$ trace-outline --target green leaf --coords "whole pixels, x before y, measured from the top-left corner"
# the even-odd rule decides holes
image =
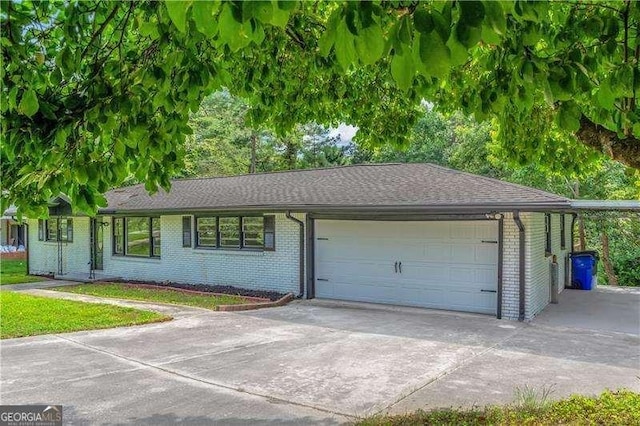
[[[419,39],[419,56],[427,74],[435,77],[442,78],[448,75],[450,70],[451,54],[449,49],[440,37],[436,31],[428,34],[422,34]]]
[[[39,105],[37,95],[33,89],[29,89],[24,93],[18,106],[18,111],[27,117],[31,117],[37,113],[39,109]]]
[[[354,63],[357,56],[354,44],[354,38],[353,36],[347,27],[346,23],[343,19],[338,26],[335,44],[335,51],[337,59],[342,68],[346,70]]]
[[[485,8],[483,4],[479,1],[462,1],[457,3],[460,8],[460,21],[464,22],[467,26],[476,27],[480,27],[481,24],[485,16]]]
[[[337,30],[338,25],[340,21],[340,11],[336,10],[329,18],[325,30],[320,38],[318,42],[319,53],[324,57],[328,56],[335,42]]]
[[[271,24],[278,27],[283,28],[287,25],[290,15],[290,10],[282,9],[278,3],[274,0],[273,4],[276,6],[272,8],[272,13]]]
[[[577,131],[580,127],[580,122],[581,112],[579,108],[575,102],[569,101],[571,102],[563,102],[558,113],[558,123],[562,129],[572,133]]]
[[[169,16],[174,25],[177,27],[180,32],[185,33],[186,31],[186,19],[187,11],[190,6],[192,2],[191,0],[176,0],[172,1],[166,1],[165,5]]]
[[[455,30],[456,38],[461,44],[467,48],[473,47],[480,41],[482,32],[481,28],[468,25],[461,20],[457,24]]]
[[[196,25],[197,30],[208,37],[213,37],[217,31],[216,21],[213,16],[214,14],[214,3],[207,1],[196,1],[192,6],[192,17]]]
[[[601,107],[609,110],[613,109],[615,104],[615,96],[612,90],[608,80],[603,80],[600,85],[597,93],[596,98],[598,102]]]
[[[355,39],[355,47],[359,58],[362,63],[366,65],[373,64],[382,56],[385,43],[381,27],[376,24],[370,26],[361,30],[359,34]]]
[[[396,52],[393,56],[390,67],[391,67],[391,74],[397,85],[401,90],[405,91],[411,87],[415,72],[412,56],[408,46],[406,46],[401,53]]]
[[[450,37],[446,45],[450,49],[451,57],[451,66],[453,67],[464,64],[468,59],[469,55],[467,49],[454,37]]]
[[[501,3],[502,2],[489,0],[483,3],[485,12],[486,20],[487,23],[494,32],[499,35],[503,36],[507,33],[506,24],[506,15]]]
[[[434,30],[435,25],[432,17],[428,11],[423,7],[418,7],[415,11],[413,17],[414,26],[417,31],[423,34],[427,34]]]

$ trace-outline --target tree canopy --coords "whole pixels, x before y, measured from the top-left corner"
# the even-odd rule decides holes
[[[522,163],[538,161],[567,168],[593,160],[596,150],[635,168],[640,168],[640,123],[636,99],[640,83],[639,2],[433,1],[313,2],[290,1],[220,1],[125,2],[60,0],[47,2],[23,1],[0,2],[2,61],[2,149],[3,203],[15,202],[22,211],[42,215],[49,197],[65,192],[78,210],[92,213],[105,202],[101,194],[133,176],[152,190],[170,186],[169,178],[181,169],[190,112],[196,111],[205,96],[223,86],[248,102],[247,118],[257,127],[272,129],[282,136],[302,123],[336,124],[343,122],[360,126],[359,138],[373,145],[404,143],[421,112],[420,103],[427,101],[446,111],[461,110],[481,120],[493,119],[499,124],[497,137],[505,150]]]

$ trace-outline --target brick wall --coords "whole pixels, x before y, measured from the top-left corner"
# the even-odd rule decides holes
[[[90,219],[86,217],[73,217],[73,242],[62,242],[62,266],[63,274],[72,273],[76,274],[83,273],[89,274],[90,251],[89,230]],[[32,220],[28,220],[29,228],[28,236],[29,244],[29,265],[30,273],[47,275],[52,274],[57,274],[58,270],[58,242],[42,241],[38,241],[38,220]]]
[[[544,213],[521,213],[520,216],[525,228],[525,319],[531,319],[545,308],[550,300],[550,267],[551,257],[545,256],[545,247],[546,239],[545,230]],[[519,311],[519,233],[511,213],[505,213],[504,224],[503,289],[503,318],[517,319]],[[560,214],[552,214],[552,253],[557,256],[558,267],[559,293],[564,289],[565,271],[565,262],[571,249],[570,237],[571,233],[571,218],[569,214],[564,215],[566,239],[565,250],[561,249]]]
[[[182,216],[173,215],[161,216],[161,258],[140,258],[112,255],[112,224],[111,217],[102,217],[103,221],[109,223],[104,231],[104,268],[101,274],[108,277],[161,282],[166,281],[197,284],[229,285],[250,289],[264,289],[299,294],[299,226],[281,214],[276,214],[276,251],[209,250],[182,247]],[[70,243],[63,243],[63,273],[88,276],[90,256],[89,227],[89,219],[73,217],[74,241]],[[36,274],[48,274],[57,273],[57,243],[53,242],[38,241],[38,220],[30,220],[30,272]],[[304,220],[304,215],[296,213],[295,217]]]

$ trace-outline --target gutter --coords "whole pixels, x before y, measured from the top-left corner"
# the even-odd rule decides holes
[[[304,272],[305,258],[304,260],[305,252],[304,248],[305,244],[305,237],[304,222],[292,216],[290,211],[286,211],[285,216],[290,220],[298,224],[299,226],[299,293],[295,298],[302,298],[304,294]]]
[[[524,321],[525,317],[525,230],[524,225],[520,218],[519,211],[515,210],[513,213],[513,218],[519,230],[519,312],[518,321]]]
[[[389,213],[412,214],[438,213],[455,214],[468,214],[472,213],[483,214],[488,212],[517,210],[531,212],[550,212],[558,213],[569,212],[573,210],[568,201],[560,201],[556,202],[536,203],[519,203],[472,205],[449,204],[433,205],[349,205],[292,204],[286,205],[279,204],[209,207],[185,207],[128,209],[106,208],[97,210],[99,215],[156,214],[160,213],[169,214],[191,214],[220,212],[231,213],[245,213],[249,211],[258,211],[281,212],[294,211],[302,213],[348,213],[361,214],[365,213],[380,214],[384,212]]]

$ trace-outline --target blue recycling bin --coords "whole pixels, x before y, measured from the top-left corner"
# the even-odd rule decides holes
[[[572,285],[576,288],[584,290],[592,290],[597,282],[597,265],[599,257],[596,251],[584,251],[582,252],[573,252],[570,254],[572,265]]]

